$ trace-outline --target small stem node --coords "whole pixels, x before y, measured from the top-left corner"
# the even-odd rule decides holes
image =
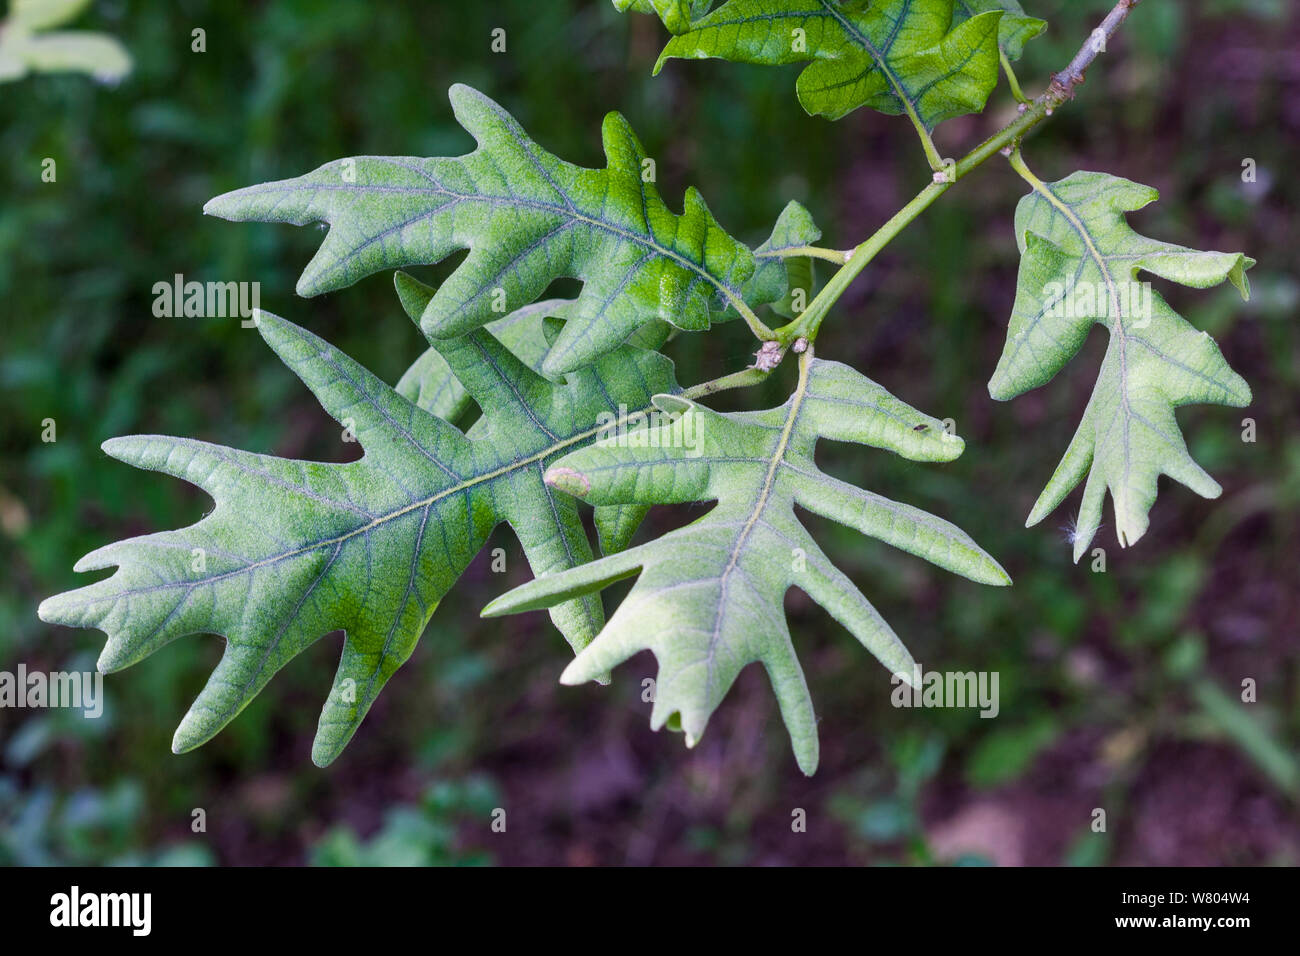
[[[765,372],[770,372],[778,366],[784,356],[784,349],[780,343],[776,341],[769,340],[764,342],[756,354],[753,368]]]

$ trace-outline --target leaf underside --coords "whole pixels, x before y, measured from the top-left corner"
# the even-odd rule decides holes
[[[187,633],[215,633],[226,637],[226,653],[175,733],[174,750],[188,750],[208,740],[243,709],[281,667],[327,632],[345,631],[341,661],[318,726],[312,757],[320,765],[331,763],[349,740],[382,687],[410,654],[436,607],[500,522],[512,526],[536,575],[587,563],[593,556],[573,499],[546,486],[542,476],[555,458],[596,438],[598,417],[649,407],[653,394],[676,391],[670,360],[659,354],[626,345],[558,384],[538,375],[483,329],[438,345],[439,353],[484,415],[467,433],[422,409],[316,336],[280,318],[260,314],[260,333],[334,418],[346,424],[366,453],[347,465],[287,460],[182,438],[142,436],[109,440],[104,451],[131,464],[186,479],[212,496],[216,508],[194,526],[113,543],[81,559],[77,571],[118,567],[111,577],[44,601],[38,613],[47,622],[104,629],[109,637],[99,663],[104,672],[125,668]],[[552,619],[575,650],[584,647],[603,626],[603,613],[598,598],[578,598],[553,608]],[[627,506],[599,509],[596,518],[603,540],[615,547],[628,538],[645,510]],[[420,315],[433,291],[400,273],[397,286],[408,309]]]
[[[465,86],[450,91],[457,115],[480,142],[477,152],[455,159],[360,158],[333,163],[297,180],[252,187],[212,200],[206,211],[231,218],[331,223],[331,231],[299,284],[310,295],[402,263],[432,264],[460,247],[472,252],[437,292],[399,271],[398,296],[432,343],[392,389],[323,341],[282,319],[261,315],[261,334],[366,451],[361,460],[346,464],[289,461],[181,438],[141,436],[106,442],[105,451],[139,467],[166,472],[202,487],[217,502],[213,512],[189,528],[117,542],[82,558],[77,570],[118,569],[111,577],[43,602],[43,620],[107,631],[101,669],[120,670],[186,633],[216,633],[227,639],[222,660],[183,721],[173,743],[178,752],[199,746],[235,717],[282,666],[325,633],[344,631],[343,656],[318,727],[312,758],[322,766],[337,758],[385,683],[410,654],[434,610],[498,524],[510,523],[535,575],[570,568],[593,558],[574,501],[542,481],[552,460],[591,441],[620,416],[651,411],[651,396],[678,392],[670,361],[657,350],[675,330],[735,318],[728,295],[752,304],[782,300],[788,289],[787,251],[820,236],[807,211],[791,202],[757,253],[724,234],[692,190],[683,216],[671,214],[642,174],[642,150],[620,116],[604,123],[608,169],[591,171],[564,163],[539,149],[497,104]],[[574,650],[587,645],[604,623],[598,596],[560,603],[551,616]],[[597,506],[595,524],[602,553],[625,547],[645,515],[644,505]],[[554,278],[568,275],[585,280],[578,299],[532,301]],[[482,415],[465,431],[453,425],[473,404]],[[502,316],[506,302],[528,303]]]
[[[228,219],[330,224],[329,232],[298,283],[298,293],[309,296],[343,287],[377,271],[438,262],[461,248],[471,251],[432,298],[420,324],[429,338],[456,337],[500,318],[502,313],[535,301],[556,278],[582,279],[583,291],[569,308],[565,328],[542,362],[545,375],[555,376],[580,368],[624,342],[648,322],[661,321],[688,332],[706,329],[733,300],[762,303],[749,283],[756,266],[753,251],[721,229],[696,189],[687,189],[684,214],[673,214],[659,195],[645,165],[645,151],[623,116],[609,113],[601,130],[608,167],[597,170],[571,165],[540,148],[502,107],[470,87],[455,85],[449,95],[457,119],[479,144],[474,152],[457,158],[360,157],[335,161],[301,177],[244,188],[210,200],[204,212]]]
[[[1140,271],[1199,289],[1230,281],[1246,300],[1250,294],[1246,272],[1255,262],[1241,253],[1203,252],[1144,237],[1133,230],[1124,218],[1158,198],[1155,189],[1102,173],[1077,172],[1059,182],[1043,184],[1021,200],[1016,213],[1016,234],[1022,253],[1017,293],[1004,351],[988,387],[993,398],[1006,401],[1049,381],[1078,352],[1094,323],[1107,327],[1110,340],[1095,387],[1078,429],[1056,471],[1028,517],[1030,526],[1042,520],[1087,476],[1074,537],[1074,560],[1080,560],[1100,527],[1104,497],[1109,490],[1114,506],[1117,538],[1122,547],[1135,543],[1146,532],[1160,474],[1168,475],[1205,497],[1218,497],[1221,487],[1189,456],[1173,410],[1192,402],[1244,407],[1252,401],[1249,385],[1230,367],[1209,334],[1197,331],[1148,285],[1136,283]]]
[[[717,502],[717,506],[693,523],[653,541],[567,571],[538,578],[493,601],[483,613],[493,615],[538,609],[592,594],[621,579],[636,575],[636,583],[599,635],[562,673],[563,683],[590,681],[643,649],[652,650],[659,666],[651,726],[680,726],[693,746],[743,666],[760,661],[770,678],[801,769],[811,775],[819,761],[816,723],[806,683],[793,649],[782,605],[787,589],[798,586],[827,610],[888,668],[911,681],[912,659],[893,631],[844,574],[832,564],[795,516],[795,505],[840,522],[973,580],[999,585],[1010,583],[1004,571],[960,529],[918,509],[883,498],[826,475],[813,462],[818,439],[849,441],[890,450],[916,461],[947,461],[959,456],[963,446],[938,420],[920,414],[848,366],[804,357],[798,390],[782,408],[723,415],[681,398],[659,396],[656,404],[674,417],[618,439],[607,439],[563,457],[548,472],[547,481],[596,505]]]
[[[690,29],[692,22],[707,13],[714,0],[613,0],[614,7],[620,12],[632,12],[657,15],[669,31],[675,34],[685,32]]]
[[[799,75],[795,89],[806,112],[837,120],[863,105],[892,116],[906,113],[928,131],[945,119],[981,111],[999,79],[999,41],[1018,51],[1029,28],[1022,14],[1001,34],[1004,10],[1012,4],[972,3],[954,5],[953,0],[759,0],[729,0],[667,43],[655,68],[657,73],[668,59],[716,57],[739,62],[769,65],[809,63]]]

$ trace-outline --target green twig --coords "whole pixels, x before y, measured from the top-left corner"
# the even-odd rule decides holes
[[[951,164],[899,212],[856,248],[845,264],[818,294],[798,318],[775,331],[774,338],[783,348],[801,337],[813,342],[824,317],[852,281],[877,254],[954,183],[999,152],[1011,155],[1026,134],[1074,96],[1075,90],[1084,80],[1088,67],[1106,47],[1106,43],[1117,31],[1140,0],[1119,0],[1064,70],[1054,75],[1046,91],[1023,109],[1018,118],[980,144],[955,164]]]
[[[952,184],[946,182],[929,185],[873,235],[855,249],[846,263],[829,281],[797,319],[776,331],[776,340],[784,347],[800,338],[814,341],[819,327],[826,314],[860,272],[885,246]]]

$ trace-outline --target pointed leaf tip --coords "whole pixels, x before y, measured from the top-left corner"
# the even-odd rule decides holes
[[[1013,580],[1007,571],[995,560],[990,556],[984,553],[980,576],[971,578],[979,583],[997,587],[1008,587],[1013,584]]]
[[[649,411],[651,395],[677,389],[670,364],[632,347],[617,350],[571,382],[547,382],[525,367],[494,334],[482,332],[440,345],[464,376],[484,419],[467,434],[421,408],[313,334],[266,312],[260,315],[259,331],[330,412],[350,427],[365,454],[346,464],[288,460],[186,439],[144,435],[111,439],[102,444],[106,454],[192,482],[199,479],[219,505],[194,525],[110,544],[77,562],[79,571],[117,565],[119,571],[78,591],[46,599],[39,610],[44,617],[109,632],[97,665],[105,672],[137,662],[175,638],[199,632],[224,636],[228,651],[172,738],[177,753],[197,747],[234,718],[278,669],[328,631],[345,631],[359,686],[368,688],[355,713],[330,712],[329,739],[315,754],[318,763],[342,749],[340,738],[356,729],[374,696],[409,655],[434,610],[499,524],[512,526],[536,572],[584,565],[592,556],[575,502],[539,480],[536,463],[591,442],[590,423],[626,408]],[[585,646],[605,620],[599,600],[576,595],[550,614],[572,646]],[[378,588],[378,580],[410,582],[404,587]],[[361,590],[371,595],[363,604],[349,599]]]
[[[603,629],[560,675],[562,685],[587,682],[645,649],[657,662],[657,690],[650,726],[683,729],[694,744],[744,666],[759,661],[767,671],[800,768],[811,775],[817,765],[816,720],[806,683],[785,625],[784,595],[797,586],[833,614],[887,668],[910,666],[911,657],[888,625],[820,549],[794,512],[797,505],[848,525],[974,580],[1005,586],[1010,577],[960,529],[922,511],[895,503],[827,476],[814,465],[816,445],[822,439],[848,441],[938,461],[952,448],[938,436],[943,423],[922,415],[846,365],[808,357],[794,395],[781,407],[755,412],[725,414],[663,395],[655,400],[662,409],[687,406],[710,423],[702,434],[691,427],[692,442],[653,440],[591,446],[564,456],[548,473],[547,481],[571,480],[590,499],[609,505],[647,506],[662,503],[717,502],[715,507],[690,524],[640,546],[524,584],[489,605],[490,611],[527,610],[550,605],[636,575],[632,589]],[[655,439],[680,438],[689,420],[653,433]],[[745,586],[720,586],[734,574]]]
[[[691,400],[678,395],[666,394],[658,394],[652,397],[653,404],[658,410],[668,414],[678,415],[683,414],[695,407],[695,403]]]
[[[56,597],[50,597],[41,601],[37,609],[37,618],[46,623],[55,624],[61,623],[55,619],[58,607]]]
[[[137,436],[115,436],[101,442],[100,447],[103,452],[110,457],[120,460],[122,460],[127,448],[131,446]]]
[[[562,672],[559,679],[559,683],[566,686],[577,686],[587,682],[591,679],[587,676],[585,666],[579,663],[579,659],[575,658],[575,660],[569,663]]]
[[[193,740],[193,731],[187,724],[190,718],[188,713],[174,733],[171,748],[173,755],[180,755],[192,751],[202,744],[202,740]]]
[[[344,747],[331,742],[327,743],[318,738],[313,743],[311,754],[311,761],[317,768],[325,769],[332,765],[341,754]]]
[[[624,119],[613,113],[604,125],[607,164],[593,170],[570,164],[539,146],[501,106],[471,87],[457,83],[448,90],[453,112],[478,145],[472,152],[452,157],[358,156],[325,164],[302,176],[253,186],[210,200],[205,210],[232,218],[329,227],[295,287],[306,298],[350,285],[376,272],[436,264],[464,249],[469,252],[434,293],[420,323],[426,337],[454,338],[487,325],[541,296],[557,277],[581,279],[583,289],[545,366],[548,376],[575,371],[616,349],[647,326],[666,321],[684,330],[701,330],[727,315],[726,301],[759,304],[747,282],[754,271],[753,251],[722,228],[695,191],[688,193],[683,214],[673,214],[653,183],[642,182],[642,148]]]
[[[1193,288],[1207,288],[1228,281],[1244,292],[1249,258],[1239,253],[1204,252],[1139,235],[1125,217],[1156,199],[1152,188],[1102,173],[1077,172],[1053,184],[1031,180],[1032,191],[1019,203],[1014,224],[1023,251],[1016,298],[1003,352],[989,385],[990,396],[1001,402],[1048,383],[1079,352],[1096,324],[1111,336],[1091,398],[1068,449],[1025,522],[1031,527],[1056,508],[1086,478],[1081,525],[1099,527],[1108,494],[1122,545],[1135,544],[1146,530],[1160,474],[1168,474],[1198,493],[1214,483],[1191,458],[1175,417],[1175,409],[1194,402],[1238,407],[1249,395],[1249,386],[1233,371],[1210,336],[1196,329],[1137,276],[1144,272]],[[1091,534],[1074,539],[1076,562],[1092,540]]]
[[[575,469],[557,466],[550,469],[545,473],[544,480],[546,484],[575,497],[583,498],[591,491],[591,483],[585,475]]]

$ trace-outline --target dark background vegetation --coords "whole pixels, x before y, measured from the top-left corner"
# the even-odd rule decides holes
[[[1292,864],[1300,860],[1300,666],[1297,662],[1300,465],[1294,148],[1300,137],[1300,17],[1290,0],[1146,0],[1070,104],[1029,142],[1025,156],[1047,181],[1086,167],[1158,186],[1163,201],[1131,218],[1144,233],[1204,249],[1243,250],[1259,259],[1249,306],[1227,289],[1160,288],[1254,386],[1250,410],[1195,406],[1179,413],[1193,453],[1226,489],[1215,503],[1164,482],[1146,539],[1122,552],[1105,526],[1106,573],[1072,564],[1064,530],[1079,496],[1034,530],[1022,522],[1072,436],[1101,360],[1102,330],[1052,385],[1005,405],[986,395],[1012,304],[1017,263],[1011,216],[1024,187],[999,158],[952,190],[868,269],[828,320],[818,351],[855,365],[919,408],[957,421],[968,451],[956,464],[923,467],[847,446],[825,451],[826,466],[847,479],[954,519],[1003,562],[1017,586],[985,589],[818,520],[813,530],[929,669],[1000,671],[1002,714],[891,708],[889,675],[819,608],[792,592],[791,624],[821,720],[822,767],[811,780],[799,775],[764,676],[748,669],[692,752],[672,733],[651,734],[640,682],[654,670],[648,654],[622,667],[611,687],[557,685],[569,652],[542,614],[481,622],[482,604],[529,574],[508,533],[509,574],[493,575],[482,555],[439,608],[416,654],[387,688],[342,759],[325,771],[309,763],[310,741],[340,648],[336,634],[290,664],[223,734],[188,756],[170,754],[171,733],[221,654],[217,637],[189,637],[106,681],[109,712],[97,722],[59,711],[0,710],[0,863],[298,862]],[[789,198],[808,205],[836,248],[859,242],[929,178],[909,123],[862,110],[836,125],[804,115],[792,92],[796,70],[675,61],[655,80],[649,71],[665,32],[653,18],[616,15],[608,2],[130,2],[103,0],[74,25],[117,34],[136,57],[136,72],[115,89],[75,76],[40,76],[0,87],[0,668],[92,669],[103,635],[42,625],[34,613],[40,598],[86,582],[70,569],[81,554],[120,537],[190,524],[209,506],[196,489],[107,459],[99,442],[134,431],[183,434],[280,455],[339,460],[357,454],[291,373],[236,319],[155,319],[151,286],[179,272],[191,279],[261,281],[263,306],[317,331],[393,382],[423,346],[382,273],[317,301],[295,298],[292,286],[321,238],[314,229],[230,224],[201,216],[204,200],[233,187],[297,174],[352,153],[454,155],[472,147],[445,101],[449,84],[465,81],[501,101],[543,145],[570,161],[600,166],[599,125],[606,110],[622,110],[658,161],[660,187],[673,206],[696,184],[726,228],[756,244]],[[1069,59],[1109,1],[1024,0],[1052,25],[1018,69],[1030,93]],[[744,367],[754,342],[735,324],[669,346],[687,383]],[[1004,85],[985,114],[941,126],[940,150],[958,156],[1012,113]],[[728,401],[780,403],[792,369],[777,382]],[[58,159],[57,184],[39,181],[43,157]],[[508,53],[489,52],[489,32],[508,30]],[[1246,677],[1258,681],[1259,703],[1238,702]],[[507,833],[489,830],[492,808],[507,809]],[[189,52],[193,28],[207,30],[207,53]],[[1108,811],[1106,834],[1088,830],[1095,807]],[[641,535],[684,519],[665,509]],[[57,443],[39,441],[44,418],[57,420]],[[1258,442],[1240,440],[1245,416],[1258,422]],[[193,809],[206,810],[207,833],[190,832]],[[1246,157],[1258,162],[1257,183],[1241,182]],[[794,809],[807,811],[807,833],[791,832]]]

